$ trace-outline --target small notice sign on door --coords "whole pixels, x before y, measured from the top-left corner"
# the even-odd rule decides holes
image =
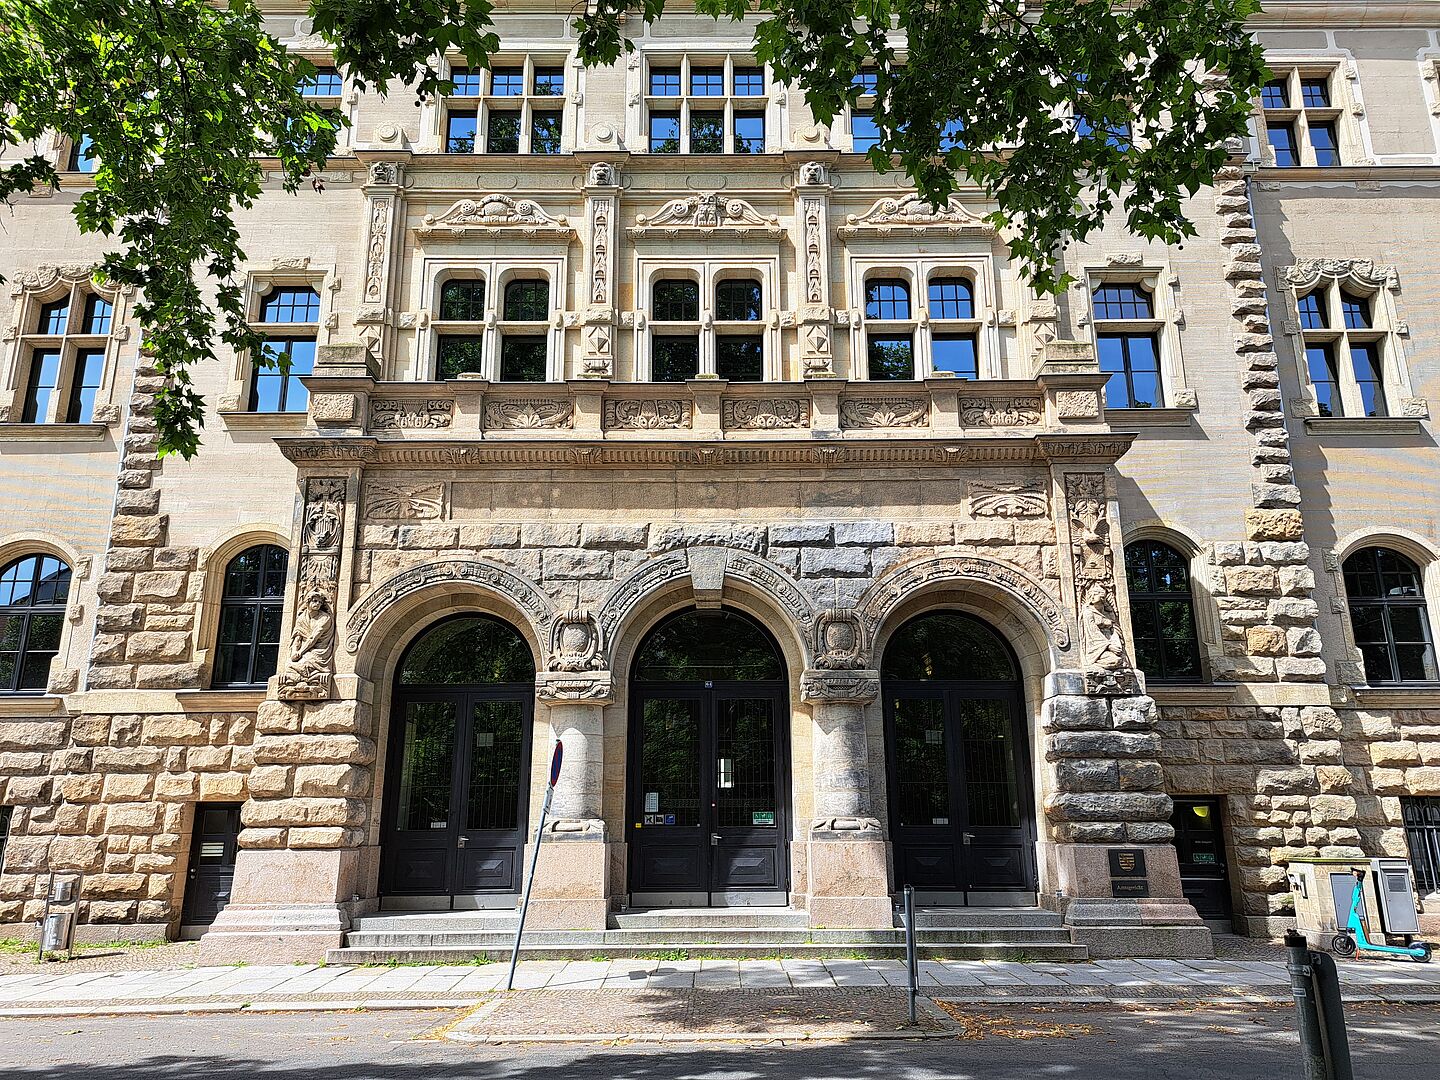
[[[752,825],[774,826],[775,822],[775,815],[773,811],[754,811],[752,814]]]
[[[658,792],[646,792],[644,799],[644,812],[648,814],[652,814],[659,811],[659,801],[660,797]]]

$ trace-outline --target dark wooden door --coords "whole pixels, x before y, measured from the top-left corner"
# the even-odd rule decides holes
[[[211,924],[229,901],[232,888],[240,827],[241,803],[201,803],[196,806],[191,848],[181,921],[186,925],[202,926]]]
[[[397,695],[386,794],[381,887],[386,896],[449,897],[452,906],[458,898],[519,891],[527,813],[529,754],[533,691],[506,687],[444,691],[410,691]]]
[[[1221,799],[1215,797],[1176,797],[1174,803],[1172,821],[1183,894],[1204,919],[1225,919],[1231,916],[1230,890],[1223,835]]]
[[[635,687],[632,710],[630,766],[630,856],[632,897],[639,903],[654,901],[703,905],[768,901],[782,903],[788,886],[787,777],[781,690],[758,685],[713,683],[696,686]]]
[[[910,884],[923,891],[955,894],[955,899],[978,903],[999,902],[1001,894],[1034,892],[1037,883],[1034,850],[1035,828],[1022,715],[1014,689],[947,688],[933,684],[898,684],[887,685],[885,704],[891,828],[897,885]]]

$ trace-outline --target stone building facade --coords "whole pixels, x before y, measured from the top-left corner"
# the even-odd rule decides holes
[[[353,122],[318,191],[268,197],[241,216],[252,310],[307,375],[267,376],[242,355],[197,374],[212,409],[196,460],[156,459],[154,393],[127,297],[90,282],[100,242],[77,234],[69,207],[86,174],[18,205],[0,252],[10,308],[0,349],[0,608],[16,659],[0,699],[0,935],[29,932],[51,873],[83,873],[82,933],[124,939],[201,930],[207,956],[314,956],[377,908],[514,905],[557,739],[567,754],[539,855],[533,925],[590,929],[641,903],[782,903],[827,928],[890,926],[893,893],[906,881],[958,902],[1049,906],[1098,954],[1207,953],[1210,924],[1274,934],[1291,914],[1289,859],[1412,853],[1425,874],[1426,814],[1440,818],[1439,692],[1428,598],[1440,604],[1440,476],[1427,401],[1437,396],[1440,42],[1427,5],[1275,3],[1255,25],[1277,75],[1256,109],[1255,137],[1187,207],[1200,235],[1181,247],[1149,244],[1116,227],[1064,254],[1077,285],[1056,299],[1026,291],[970,188],[936,211],[865,162],[863,111],[825,128],[747,57],[748,29],[666,16],[615,69],[579,68],[564,7],[516,3],[498,18],[504,53],[446,102],[355,94],[339,72],[316,83]],[[289,48],[326,60],[302,17],[277,4],[271,28]],[[476,671],[502,652],[483,678],[431,685],[434,656]]]

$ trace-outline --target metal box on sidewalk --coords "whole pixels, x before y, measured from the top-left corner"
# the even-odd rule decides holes
[[[1413,882],[1408,860],[1400,858],[1354,859],[1292,859],[1286,869],[1295,904],[1297,927],[1313,948],[1328,949],[1331,938],[1347,926],[1354,887],[1353,870],[1366,871],[1362,887],[1360,914],[1370,936],[1377,940],[1384,935],[1413,935],[1419,933]]]

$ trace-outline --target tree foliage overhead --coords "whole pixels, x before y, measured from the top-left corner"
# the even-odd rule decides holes
[[[894,0],[696,0],[695,9],[716,19],[754,19],[756,57],[804,93],[818,121],[828,123],[859,101],[855,76],[872,70],[880,141],[869,157],[880,170],[902,169],[922,195],[939,205],[967,181],[982,189],[1021,269],[1038,289],[1060,288],[1059,251],[1095,230],[1118,208],[1139,236],[1173,242],[1193,234],[1183,200],[1208,182],[1226,158],[1226,141],[1244,135],[1252,100],[1265,76],[1262,54],[1244,26],[1259,0]],[[0,0],[0,200],[61,181],[42,149],[52,137],[91,139],[99,166],[74,208],[80,229],[116,238],[99,271],[113,283],[134,285],[146,351],[169,381],[157,404],[162,453],[192,455],[198,446],[204,404],[189,380],[195,366],[215,359],[215,342],[261,357],[261,338],[245,321],[240,239],[233,214],[257,201],[269,172],[293,193],[333,152],[338,120],[299,90],[314,68],[267,35],[255,0]],[[382,92],[398,83],[422,96],[449,89],[437,57],[458,51],[479,68],[503,45],[494,32],[491,0],[310,0],[309,17],[353,79]],[[661,19],[666,0],[590,0],[576,22],[582,61],[613,64],[629,47],[626,19]]]

